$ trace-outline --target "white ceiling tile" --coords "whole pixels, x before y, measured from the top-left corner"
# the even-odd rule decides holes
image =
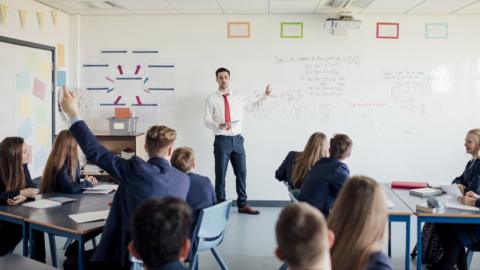
[[[217,0],[225,14],[268,14],[268,9],[269,3],[268,5],[269,0]]]
[[[466,6],[478,1],[476,0],[427,0],[413,9],[406,14],[447,14],[451,12]]]
[[[270,0],[270,13],[286,13],[295,14],[302,13],[313,14],[321,1],[317,0]]]
[[[366,8],[361,11],[362,14],[402,14],[407,11],[423,2],[425,0],[400,0],[402,1],[396,0],[376,0]]]
[[[181,14],[221,14],[222,11],[216,0],[167,0],[168,3]]]
[[[480,1],[477,2],[472,4],[453,13],[454,14],[463,14],[467,15],[474,14],[480,14]]]

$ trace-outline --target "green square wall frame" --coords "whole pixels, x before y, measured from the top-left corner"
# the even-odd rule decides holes
[[[282,39],[291,38],[295,38],[302,39],[303,37],[303,22],[281,22],[281,29],[280,36]]]

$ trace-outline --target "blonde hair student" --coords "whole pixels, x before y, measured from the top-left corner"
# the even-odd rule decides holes
[[[292,270],[298,269],[323,270],[331,269],[330,255],[329,250],[334,241],[334,237],[332,232],[328,230],[326,221],[322,214],[318,210],[306,203],[299,203],[290,205],[283,209],[276,224],[276,237],[278,246],[275,251],[277,257],[288,264],[288,268]]]
[[[299,188],[302,186],[303,180],[314,164],[323,157],[328,157],[329,155],[328,149],[329,149],[327,137],[323,132],[315,132],[310,136],[304,149],[302,152],[290,151],[280,166],[275,173],[276,178],[281,181],[285,181],[293,188]]]
[[[392,269],[389,258],[381,251],[383,246],[386,226],[388,217],[385,195],[381,187],[377,182],[370,178],[365,176],[355,176],[350,178],[342,189],[328,219],[328,226],[336,236],[335,243],[331,252],[333,269],[365,270],[382,269]]]
[[[65,193],[77,193],[82,192],[83,189],[95,185],[97,182],[95,178],[90,176],[85,177],[85,181],[81,181],[80,176],[80,167],[78,159],[78,144],[69,130],[64,130],[59,133],[55,139],[52,149],[45,166],[41,182],[40,191],[42,193],[56,192]]]

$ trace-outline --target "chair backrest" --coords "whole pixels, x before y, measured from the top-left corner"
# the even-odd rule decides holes
[[[291,202],[295,204],[299,202],[297,198],[294,195],[292,191],[292,189],[288,183],[284,181],[282,182],[287,188],[289,197]]]
[[[224,234],[225,229],[228,222],[232,201],[228,199],[228,201],[223,202],[204,209],[200,212],[195,230],[195,237],[198,242],[198,247],[196,251],[201,251],[210,249],[218,245],[222,242]]]

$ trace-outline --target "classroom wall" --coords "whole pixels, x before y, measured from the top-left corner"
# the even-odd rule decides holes
[[[32,0],[2,0],[0,3],[7,6],[7,16],[5,23],[0,23],[0,35],[13,38],[38,43],[55,47],[59,44],[65,44],[65,67],[60,67],[60,69],[67,71],[67,79],[70,83],[72,73],[70,74],[68,67],[71,64],[69,60],[72,53],[70,46],[71,43],[70,36],[71,31],[70,26],[70,16],[60,11],[57,11],[58,17],[58,22],[56,26],[53,23],[51,15],[52,8]],[[22,28],[19,17],[19,10],[26,10],[26,22],[24,27]],[[38,23],[36,12],[43,12],[44,16],[44,23],[41,29]]]
[[[232,89],[243,92],[250,100],[261,94],[266,84],[271,83],[276,94],[283,95],[301,81],[288,79],[289,73],[296,72],[296,66],[278,65],[278,59],[291,56],[361,56],[368,64],[350,68],[347,74],[355,80],[344,79],[349,84],[345,93],[355,98],[354,102],[348,102],[327,114],[323,111],[303,111],[279,95],[262,112],[244,115],[244,132],[248,173],[247,188],[250,200],[287,200],[285,188],[274,179],[274,172],[289,150],[301,150],[310,134],[318,130],[326,132],[330,136],[337,132],[344,132],[352,136],[354,143],[353,156],[347,161],[353,174],[366,174],[384,182],[395,180],[413,180],[447,182],[462,172],[468,156],[464,154],[463,143],[464,135],[469,128],[477,126],[479,109],[473,105],[479,102],[480,58],[477,51],[480,19],[476,16],[354,16],[363,21],[362,28],[346,37],[331,36],[323,27],[324,15],[223,16],[139,16],[121,15],[117,16],[80,16],[78,23],[78,70],[83,63],[98,62],[100,49],[134,49],[139,48],[158,49],[165,62],[176,62],[176,89],[175,106],[164,106],[158,112],[158,122],[175,128],[179,133],[177,146],[184,145],[192,146],[196,152],[198,172],[214,179],[213,160],[213,134],[203,124],[204,99],[217,89],[214,74],[216,67],[225,66],[232,70]],[[439,81],[439,86],[423,105],[430,109],[427,114],[398,104],[381,108],[382,102],[376,104],[371,89],[376,92],[391,91],[381,70],[429,70],[433,66],[442,67],[443,63],[454,76],[454,85]],[[375,40],[375,22],[400,22],[400,40]],[[280,21],[304,21],[304,39],[280,39]],[[226,39],[228,21],[249,21],[251,25],[251,39]],[[449,35],[447,40],[425,40],[425,22],[448,23]],[[106,118],[109,113],[100,114],[91,109],[84,116],[94,129],[103,131],[108,129]],[[230,198],[236,198],[234,180],[230,166],[226,192]],[[327,97],[325,101],[314,101],[329,106],[336,103]],[[447,87],[448,95],[441,95],[442,87]],[[141,130],[147,127],[140,122]],[[452,92],[458,86],[458,93]],[[371,107],[357,109],[367,105]],[[419,96],[412,99],[423,99]]]

